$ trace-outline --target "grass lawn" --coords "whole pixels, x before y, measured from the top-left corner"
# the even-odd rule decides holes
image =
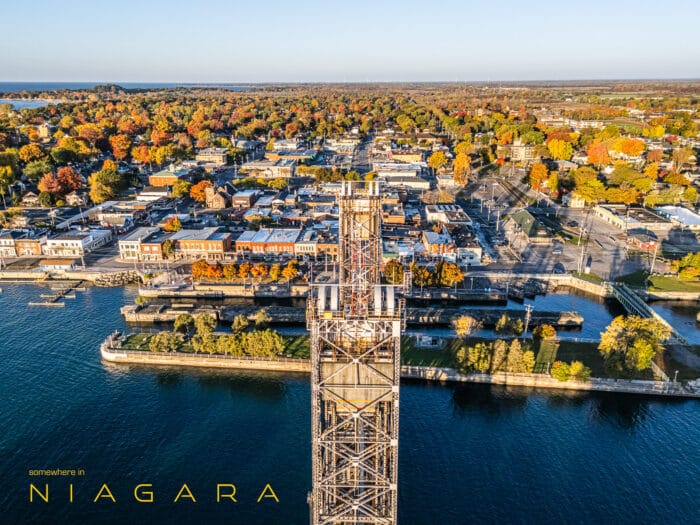
[[[569,363],[575,360],[582,362],[591,369],[591,375],[594,377],[606,377],[606,373],[603,359],[598,350],[598,343],[582,342],[576,342],[561,340],[556,353],[556,360],[563,361]]]
[[[603,278],[597,275],[592,273],[572,272],[574,276],[593,283],[600,284],[604,282]]]
[[[650,290],[677,292],[700,292],[700,281],[696,280],[681,280],[675,277],[670,277],[658,275],[650,276],[649,280],[651,283]]]
[[[129,350],[149,350],[149,341],[152,334],[144,333],[138,333],[134,334],[129,334],[122,344],[122,348]]]
[[[559,346],[559,341],[555,339],[548,339],[535,342],[533,349],[536,354],[536,359],[533,371],[535,373],[546,373],[549,365],[557,359],[557,353]]]
[[[456,341],[459,345],[461,341],[452,339],[444,348],[416,348],[412,337],[404,336],[401,341],[402,364],[407,365],[445,367],[454,367],[455,363],[454,352],[452,343]]]

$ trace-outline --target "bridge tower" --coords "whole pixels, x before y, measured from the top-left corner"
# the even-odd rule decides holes
[[[312,452],[312,490],[309,495],[311,525],[395,524],[397,513],[400,351],[400,338],[403,326],[404,299],[398,299],[396,286],[380,284],[381,248],[381,207],[378,182],[363,183],[343,182],[339,200],[340,217],[338,279],[332,283],[313,283],[307,305],[307,322],[311,337]]]

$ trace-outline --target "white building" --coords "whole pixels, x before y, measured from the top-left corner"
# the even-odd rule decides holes
[[[96,249],[109,243],[112,239],[112,232],[109,230],[91,230],[81,231],[75,230],[64,233],[52,238],[48,238],[44,247],[45,255],[51,256],[74,257],[80,257]]]

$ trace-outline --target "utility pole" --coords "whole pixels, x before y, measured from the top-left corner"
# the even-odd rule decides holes
[[[650,268],[650,274],[652,274],[652,276],[654,272],[654,268],[657,256],[659,244],[659,240],[655,241],[655,248],[652,261]]]
[[[523,335],[527,333],[529,325],[531,318],[532,306],[531,304],[527,304],[526,306],[524,330]]]

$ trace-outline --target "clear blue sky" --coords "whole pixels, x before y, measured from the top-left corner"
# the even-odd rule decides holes
[[[462,1],[370,0],[338,2],[331,0],[187,0],[6,0],[2,2],[3,36],[0,54],[0,81],[228,82],[311,81],[448,81],[633,78],[700,78],[699,0],[540,0]]]

